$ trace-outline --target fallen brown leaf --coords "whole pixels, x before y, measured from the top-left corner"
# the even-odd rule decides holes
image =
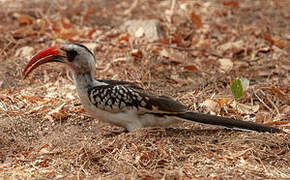
[[[284,41],[280,40],[274,40],[274,44],[281,49],[284,49],[285,47],[286,46]]]
[[[90,15],[94,13],[95,13],[95,9],[93,8],[89,8],[83,17],[83,25],[86,23],[89,18]]]
[[[184,67],[184,68],[192,71],[198,71],[198,68],[194,65],[187,65],[185,66]]]
[[[133,50],[132,49],[131,56],[132,56],[136,58],[142,58],[143,54],[141,50],[137,49]]]
[[[128,35],[123,35],[125,36],[120,36],[122,37],[118,38],[117,43],[119,44],[123,41],[124,41],[128,42],[129,40],[129,39]]]
[[[265,39],[272,44],[274,44],[274,40],[272,38],[268,33],[264,32],[263,34]]]
[[[32,18],[26,15],[20,15],[18,18],[18,22],[19,26],[31,25],[33,22]]]
[[[239,8],[239,5],[237,1],[233,0],[225,0],[224,2],[223,0],[223,5],[226,6],[230,6],[235,8]]]
[[[201,28],[203,26],[202,21],[199,15],[196,15],[193,11],[191,14],[191,20],[192,24],[196,26],[197,28]]]
[[[64,29],[65,28],[72,28],[73,27],[70,22],[67,18],[61,18],[61,23]]]

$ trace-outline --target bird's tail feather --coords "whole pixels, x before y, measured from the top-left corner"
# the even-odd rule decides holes
[[[238,120],[224,117],[206,114],[199,113],[193,112],[185,112],[187,113],[179,114],[178,113],[177,117],[188,120],[200,123],[214,125],[222,126],[230,128],[235,128],[239,129],[250,130],[260,132],[265,132],[276,133],[281,132],[281,130],[277,128],[255,123],[254,122]]]

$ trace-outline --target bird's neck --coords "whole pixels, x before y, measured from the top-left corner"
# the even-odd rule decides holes
[[[94,75],[93,77],[92,73],[83,73],[81,74],[73,73],[73,77],[75,85],[76,85],[76,89],[81,102],[86,110],[86,108],[89,108],[90,110],[90,103],[91,103],[89,99],[89,91],[90,89],[98,86],[105,85],[105,84],[94,79]]]
[[[91,88],[96,86],[105,85],[103,82],[100,82],[94,79],[94,75],[93,77],[92,73],[80,73],[82,74],[73,73],[73,77],[74,81],[75,84],[77,89],[80,90],[87,90]]]

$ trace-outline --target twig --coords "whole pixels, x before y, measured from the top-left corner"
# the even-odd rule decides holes
[[[133,4],[122,14],[126,15],[130,13],[136,8],[138,4],[138,0],[134,0]]]
[[[268,94],[265,94],[263,90],[260,90],[261,93],[265,95],[267,99],[271,104],[274,108],[279,116],[280,116],[280,114],[279,110],[272,100],[269,98]]]
[[[274,111],[266,104],[265,103],[254,91],[254,94],[257,98],[269,111]]]
[[[181,50],[189,51],[194,50],[198,50],[195,48],[181,47],[174,46],[160,43],[152,43],[148,44],[140,44],[140,46],[150,45],[161,46],[174,49]]]
[[[170,10],[169,19],[170,23],[172,23],[172,17],[174,13],[176,5],[176,0],[171,0],[171,6]]]
[[[5,50],[10,49],[8,48],[13,42],[10,41],[5,47],[4,46],[0,52],[0,57],[3,53],[4,54]],[[7,54],[4,55],[5,57],[6,55]]]
[[[258,160],[262,166],[266,173],[266,174],[270,174],[269,170],[267,169],[261,159],[256,157],[256,160]]]
[[[254,149],[252,148],[252,147],[245,150],[234,155],[232,156],[235,158],[237,158],[243,155],[249,151]]]

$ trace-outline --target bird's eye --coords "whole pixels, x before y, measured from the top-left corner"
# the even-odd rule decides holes
[[[78,54],[77,51],[73,50],[69,50],[71,51],[66,51],[67,55],[67,58],[71,63]]]

